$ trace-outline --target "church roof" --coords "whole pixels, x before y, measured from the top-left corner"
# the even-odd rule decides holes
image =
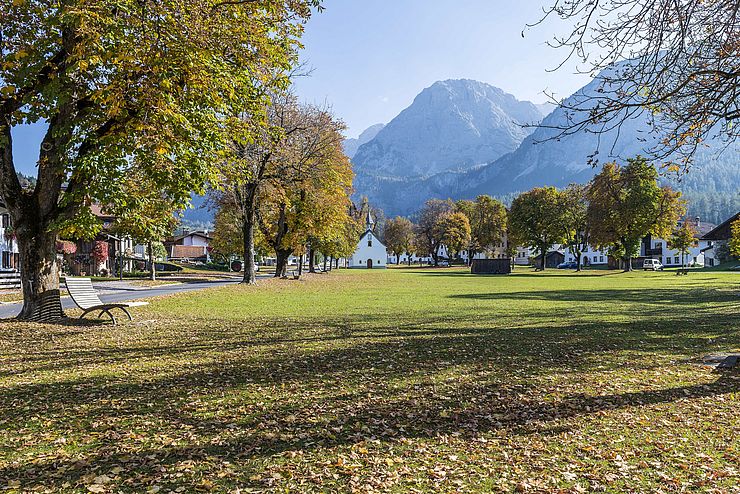
[[[373,232],[371,228],[368,228],[360,237],[358,241],[358,242],[362,242],[365,237],[369,234],[372,234]],[[385,246],[376,235],[375,237],[375,241],[380,245],[384,247],[386,247]]]

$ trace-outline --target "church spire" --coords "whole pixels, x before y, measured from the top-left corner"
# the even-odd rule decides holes
[[[374,225],[374,221],[371,214],[369,207],[368,209],[366,223],[367,229],[372,230]]]

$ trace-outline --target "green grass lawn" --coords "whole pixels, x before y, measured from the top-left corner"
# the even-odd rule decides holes
[[[298,281],[272,280],[256,287],[236,286],[152,300],[149,307],[135,310],[135,322],[115,326],[91,323],[85,326],[0,323],[0,490],[51,492],[601,492],[737,492],[740,481],[740,372],[720,374],[694,363],[701,355],[740,348],[740,274],[727,272],[649,273],[533,271],[522,269],[507,277],[473,277],[461,269],[407,269],[343,270]]]

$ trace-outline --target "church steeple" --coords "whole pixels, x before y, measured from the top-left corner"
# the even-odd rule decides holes
[[[366,227],[368,230],[372,230],[374,226],[374,221],[371,214],[370,210],[368,209],[366,220]]]

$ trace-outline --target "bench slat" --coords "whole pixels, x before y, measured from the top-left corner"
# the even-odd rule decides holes
[[[105,303],[101,301],[93,286],[90,278],[85,278],[69,277],[65,279],[65,284],[72,299],[79,308],[85,311],[92,309],[96,309],[105,310],[106,308],[123,307],[128,308],[148,305],[148,302],[144,301],[113,303]]]

